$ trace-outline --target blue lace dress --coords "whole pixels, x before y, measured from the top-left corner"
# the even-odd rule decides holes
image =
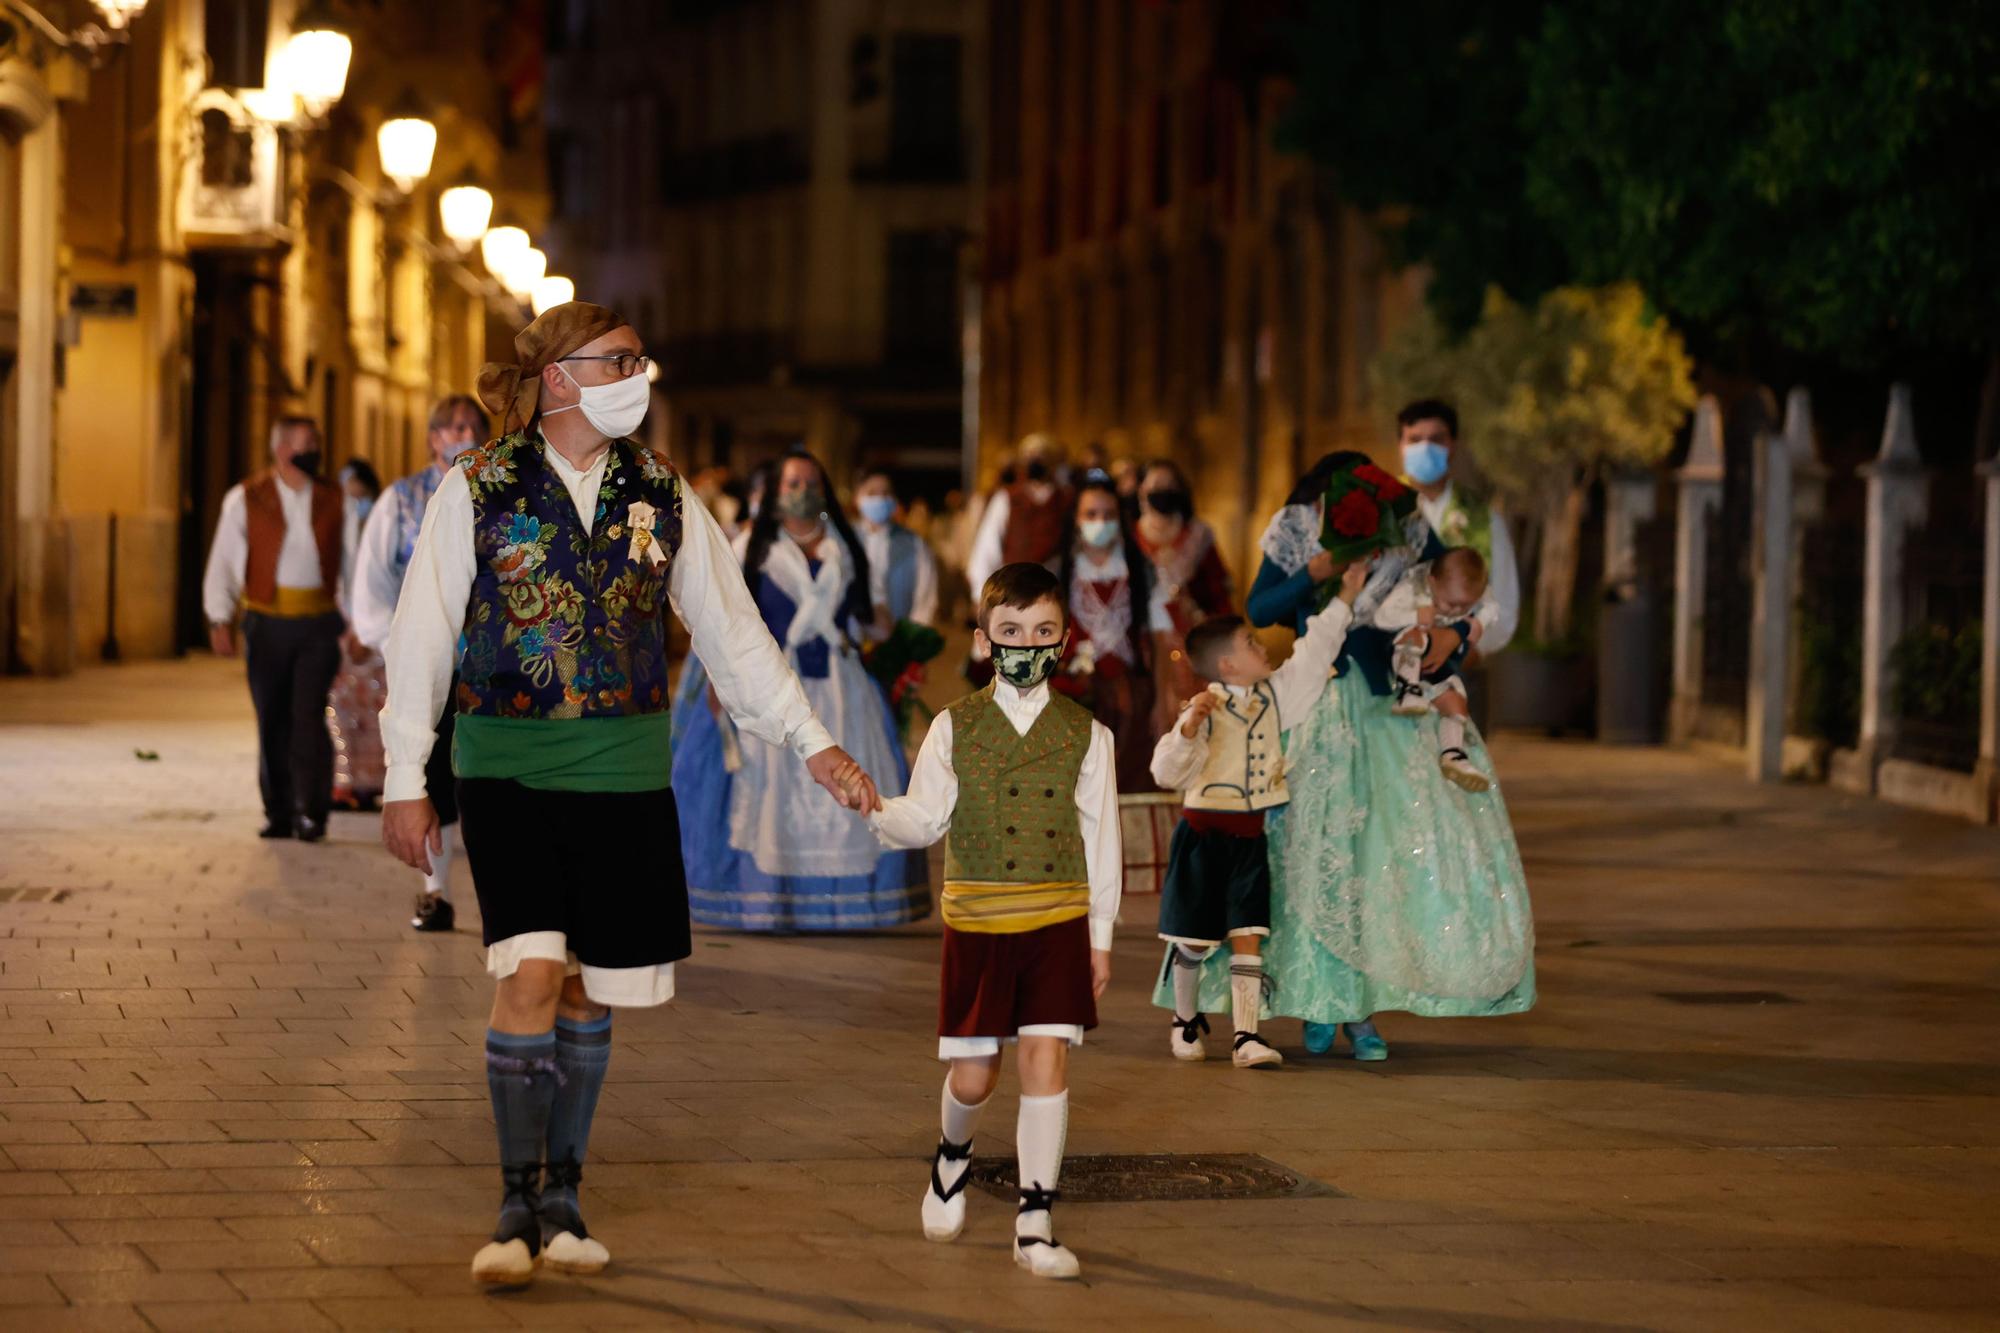
[[[1368,627],[1355,628],[1319,705],[1285,740],[1292,803],[1267,819],[1273,881],[1272,933],[1265,950],[1267,972],[1276,983],[1265,1012],[1325,1024],[1363,1020],[1380,1011],[1403,1011],[1425,1016],[1482,1016],[1523,1012],[1535,1004],[1533,921],[1523,870],[1499,781],[1487,793],[1469,794],[1442,777],[1435,717],[1397,718],[1389,711],[1389,635]],[[1254,623],[1301,622],[1315,607],[1313,580],[1302,569],[1290,575],[1267,557],[1248,600]],[[1210,1012],[1229,1009],[1228,955],[1219,951],[1204,968],[1200,1004]],[[1482,739],[1468,723],[1466,748],[1476,766],[1494,772]],[[1171,993],[1164,970],[1155,1001],[1171,1009]]]

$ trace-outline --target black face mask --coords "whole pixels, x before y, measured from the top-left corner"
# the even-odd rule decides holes
[[[1039,482],[1047,479],[1049,469],[1042,463],[1038,461],[1029,463],[1025,470],[1027,479],[1034,482]]]
[[[320,450],[302,451],[294,455],[291,460],[293,466],[309,477],[317,477],[320,471],[322,456]]]
[[[1186,492],[1176,489],[1161,489],[1150,492],[1145,498],[1147,505],[1156,513],[1164,517],[1187,517],[1191,511],[1190,501]]]

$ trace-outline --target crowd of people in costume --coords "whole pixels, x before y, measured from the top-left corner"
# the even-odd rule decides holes
[[[1307,1050],[1386,1059],[1377,1013],[1492,1016],[1534,1004],[1532,913],[1507,811],[1469,705],[1466,671],[1505,644],[1518,617],[1518,580],[1503,523],[1452,485],[1458,421],[1446,403],[1414,402],[1399,416],[1398,476],[1359,453],[1330,453],[1308,470],[1262,534],[1261,562],[1242,605],[1188,479],[1172,461],[1069,467],[1050,440],[1030,439],[988,495],[926,515],[879,469],[852,476],[845,501],[819,458],[795,449],[744,478],[688,477],[634,439],[650,402],[641,340],[614,311],[573,301],[537,316],[471,396],[444,399],[429,420],[431,466],[382,490],[363,465],[321,482],[314,423],[287,417],[272,433],[272,467],[226,498],[204,588],[215,650],[246,646],[268,837],[321,838],[338,774],[349,800],[381,799],[384,844],[425,879],[412,926],[448,932],[452,826],[460,828],[495,993],[485,1053],[503,1175],[498,1224],[472,1265],[479,1281],[516,1285],[542,1265],[593,1273],[611,1257],[584,1222],[580,1179],[611,1051],[611,1010],[671,1000],[693,921],[754,932],[845,931],[942,918],[940,1137],[920,1203],[923,1234],[947,1242],[963,1230],[974,1133],[1010,1045],[1017,1045],[1019,1199],[1012,1256],[1036,1276],[1076,1277],[1081,1265],[1052,1228],[1068,1120],[1068,1066],[1110,981],[1114,929],[1131,872],[1123,840],[1132,800],[1173,813],[1157,923],[1164,950],[1152,988],[1173,1059],[1207,1059],[1210,1014],[1229,1014],[1231,1062],[1254,1071],[1285,1063],[1260,1028],[1274,1014],[1302,1019]],[[917,705],[926,662],[964,670],[971,690],[931,718]],[[939,662],[942,623],[963,614],[973,634],[963,663]],[[692,646],[673,684],[669,621],[678,618]],[[1258,630],[1294,630],[1290,654],[1276,666]],[[926,848],[944,842],[944,878],[933,896]]]

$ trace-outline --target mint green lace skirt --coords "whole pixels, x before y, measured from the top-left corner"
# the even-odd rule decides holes
[[[1291,805],[1271,815],[1267,826],[1272,860],[1272,937],[1265,943],[1266,970],[1274,985],[1264,1013],[1331,1024],[1396,1010],[1427,1016],[1481,1016],[1524,1012],[1535,1003],[1533,922],[1525,878],[1499,782],[1482,794],[1469,794],[1445,780],[1437,766],[1436,716],[1413,720],[1391,716],[1388,698],[1371,695],[1358,678],[1332,682],[1311,716],[1286,738]],[[1206,1012],[1229,1010],[1228,952],[1221,949],[1204,967],[1200,1003]],[[1476,766],[1494,773],[1484,743],[1468,725],[1467,748]],[[1171,989],[1163,966],[1154,1001],[1171,1009]]]

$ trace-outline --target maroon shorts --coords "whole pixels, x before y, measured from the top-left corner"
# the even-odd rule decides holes
[[[1048,1024],[1096,1027],[1096,1012],[1092,989],[1090,936],[1087,916],[1022,933],[961,932],[946,925],[943,930],[940,1037],[1014,1037],[1022,1026]]]

